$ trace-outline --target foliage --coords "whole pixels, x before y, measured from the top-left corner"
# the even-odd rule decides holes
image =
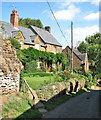
[[[66,55],[66,61],[63,63],[65,63],[63,67],[65,68],[62,70],[67,70],[67,71],[71,69],[71,56],[68,49],[67,48]]]
[[[81,74],[79,75],[85,74],[85,71],[84,70],[74,69],[73,68],[73,72],[76,73]]]
[[[86,37],[85,41],[87,42],[83,42],[79,45],[78,50],[83,53],[87,52],[89,61],[91,64],[90,63],[90,68],[93,73],[93,76],[97,75],[100,79],[101,75],[100,77],[101,69],[100,70],[101,67],[101,44],[100,37],[100,33],[96,33],[96,34]]]
[[[57,72],[59,72],[59,62],[57,62],[56,69]]]
[[[43,62],[40,64],[40,68],[41,68],[43,72],[46,72],[45,62]]]
[[[86,87],[89,88],[93,85],[96,86],[97,84],[97,77],[95,76],[93,76],[93,72],[89,70],[88,72],[81,71],[76,69],[74,69],[74,72],[78,74],[80,77],[85,79],[86,81]]]
[[[42,77],[49,76],[53,76],[53,74],[51,73],[41,72],[37,72],[35,73],[27,73],[23,74],[23,77],[33,77],[38,75],[38,76]]]
[[[40,20],[38,19],[36,20],[35,18],[34,20],[30,18],[24,18],[26,19],[20,18],[19,17],[19,21],[17,22],[19,22],[19,26],[27,27],[27,28],[31,25],[35,26],[39,28],[43,28],[43,26]]]
[[[86,82],[87,88],[91,88],[92,84],[93,86],[93,81],[91,80],[93,80],[92,76],[91,71],[88,71],[86,74],[87,77]]]
[[[26,63],[25,68],[25,72],[28,73],[33,73],[37,71],[37,61],[33,60],[33,61]]]
[[[41,66],[42,70],[46,71],[45,68],[45,63],[49,63],[47,64],[52,65],[53,62],[58,63],[58,62],[64,64],[65,64],[64,61],[66,59],[64,55],[62,54],[64,53],[57,53],[55,54],[50,52],[40,51],[35,49],[31,47],[27,48],[29,49],[18,50],[17,53],[17,55],[20,60],[25,67],[27,62],[28,63],[34,60],[36,60],[41,59],[42,63]]]
[[[87,45],[84,41],[78,46],[78,50],[82,53],[86,53],[87,49]]]
[[[95,76],[92,81],[95,87],[97,84],[97,77]]]
[[[54,75],[54,79],[58,82],[65,81],[65,82],[69,80],[71,76],[71,72],[69,71],[63,70],[65,71],[60,71],[60,72]]]
[[[18,42],[20,41],[18,41],[14,38],[13,37],[9,37],[7,40],[9,40],[14,48],[19,49],[21,48],[21,44]]]

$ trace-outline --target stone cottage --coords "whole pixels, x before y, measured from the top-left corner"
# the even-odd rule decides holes
[[[31,26],[28,27],[30,28],[21,27],[23,26],[18,26],[18,23],[19,15],[18,15],[16,10],[13,10],[11,15],[10,16],[10,23],[4,22],[5,21],[0,21],[0,25],[2,29],[3,28],[4,37],[6,38],[11,37],[13,37],[20,42],[21,46],[21,49],[27,49],[28,47],[32,47],[38,50],[42,51],[51,52],[55,54],[57,53],[61,53],[62,51],[62,45],[53,37],[51,33],[50,26],[46,26],[45,29],[42,29],[31,25]],[[38,60],[38,68],[40,68],[40,62],[42,61]],[[50,68],[49,67],[47,72],[49,72]]]
[[[89,66],[88,57],[87,53],[83,54],[80,53],[77,49],[73,49],[73,69],[85,70],[83,71],[87,72],[89,70]],[[62,51],[65,56],[67,56],[67,52],[68,50],[68,54],[71,55],[71,49],[68,45],[65,49],[62,50],[64,51]]]
[[[10,16],[10,23],[4,22],[5,21],[0,21],[0,26],[3,26],[6,39],[8,37],[15,37],[17,41],[18,40],[20,42],[22,50],[23,49],[27,49],[28,47],[32,47],[41,51],[51,52],[56,53],[61,53],[62,51],[62,45],[54,38],[50,32],[50,28],[51,30],[50,26],[46,26],[45,29],[43,29],[33,26],[29,26],[29,28],[21,27],[23,26],[18,26],[18,16],[20,15],[18,15],[16,10],[13,10],[11,15]]]

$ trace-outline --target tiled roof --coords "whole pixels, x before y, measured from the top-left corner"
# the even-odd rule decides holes
[[[81,53],[76,49],[73,49],[73,51],[83,62],[84,63],[85,63],[85,59],[86,55]]]
[[[32,42],[34,42],[35,38],[36,40],[37,35],[33,35],[31,36],[30,37]]]
[[[3,26],[7,35],[7,37],[14,37],[19,33],[17,32],[21,31],[24,37],[25,38],[24,43],[29,44],[33,44],[34,46],[33,42],[37,36],[38,35],[41,39],[41,44],[42,46],[46,46],[45,43],[53,44],[56,45],[61,46],[61,45],[51,34],[44,30],[36,27],[35,26],[31,26],[30,25],[31,29],[30,28],[26,28],[21,26],[18,27],[18,29],[14,28],[14,27],[11,23],[3,22],[5,21],[0,21],[0,27],[3,23]]]
[[[82,61],[83,61],[84,64],[85,62],[86,55],[85,54],[81,54],[77,49],[73,49],[73,53]],[[68,45],[63,51],[68,48],[71,50],[71,49]]]
[[[33,44],[30,37],[31,36],[36,34],[32,32],[29,28],[24,28],[26,27],[19,26],[18,29],[14,28],[14,27],[11,23],[3,22],[5,21],[0,21],[0,26],[3,24],[4,29],[7,35],[7,37],[15,37],[18,33],[20,30],[22,32],[24,37],[25,37],[24,43],[31,44]]]
[[[52,44],[55,45],[61,46],[61,44],[51,35],[52,34],[47,31],[43,29],[35,27],[36,26],[30,26],[33,31],[38,35],[39,35],[42,40],[46,43]]]

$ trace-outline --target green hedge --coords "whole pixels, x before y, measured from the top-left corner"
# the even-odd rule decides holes
[[[41,72],[37,72],[35,73],[26,73],[21,76],[26,77],[33,77],[37,75],[41,76],[39,77],[49,76],[53,76],[53,74],[51,73]]]

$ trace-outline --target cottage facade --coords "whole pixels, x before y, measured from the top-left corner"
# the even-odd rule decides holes
[[[51,29],[50,26],[46,26],[45,29],[42,29],[31,25],[31,26],[28,27],[30,28],[26,28],[18,25],[18,22],[19,16],[16,10],[13,10],[10,16],[10,23],[4,22],[5,21],[0,21],[0,30],[4,33],[3,36],[4,38],[13,37],[20,42],[21,46],[21,49],[26,49],[30,47],[32,47],[40,51],[42,51],[51,52],[55,54],[57,53],[61,53],[62,51],[62,45],[54,38],[50,32],[51,32],[50,29]],[[39,59],[38,61],[38,68],[40,68],[40,64],[41,62]],[[50,70],[50,66],[46,65],[48,66],[47,71],[48,73]]]
[[[83,71],[87,72],[89,70],[89,66],[88,57],[87,53],[83,54],[80,53],[77,49],[73,49],[73,69],[85,70]],[[67,56],[67,52],[68,50],[68,54],[71,55],[71,48],[68,46],[62,51],[65,56]],[[67,57],[67,59],[68,59],[68,58]]]
[[[54,38],[50,32],[50,26],[46,26],[45,29],[43,29],[33,26],[29,26],[29,28],[21,27],[23,26],[18,26],[18,16],[20,15],[18,15],[16,10],[12,11],[12,13],[10,17],[10,23],[4,22],[5,21],[0,21],[0,26],[4,25],[3,26],[5,35],[5,38],[12,37],[17,38],[15,39],[19,41],[21,45],[21,49],[27,49],[28,47],[32,47],[41,51],[52,52],[56,54],[57,53],[61,53],[62,51],[62,47],[60,43]]]

